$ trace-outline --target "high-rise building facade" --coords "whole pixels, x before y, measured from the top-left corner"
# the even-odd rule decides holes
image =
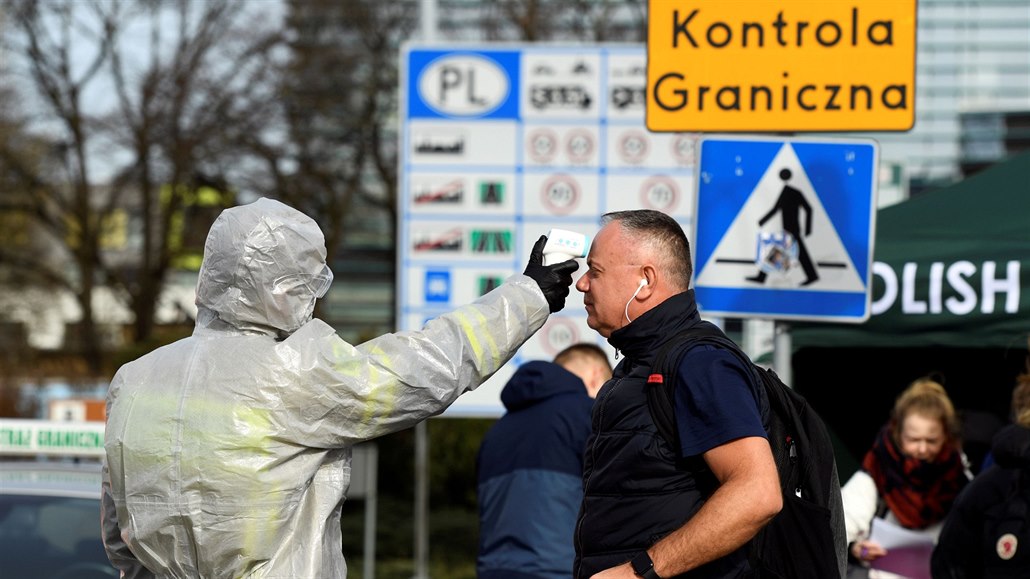
[[[911,131],[903,132],[862,134],[876,139],[881,144],[881,166],[900,169],[914,196],[920,191],[961,179],[963,159],[961,115],[971,113],[988,113],[1030,110],[1030,0],[918,0],[917,33],[915,124]]]

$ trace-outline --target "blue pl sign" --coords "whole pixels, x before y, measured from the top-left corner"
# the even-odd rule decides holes
[[[519,100],[517,90],[519,79],[519,52],[514,50],[485,52],[477,51],[417,50],[410,54],[410,67],[407,91],[409,118],[483,119],[508,119],[517,117]]]
[[[733,317],[860,322],[869,317],[871,270],[875,222],[878,149],[875,141],[862,139],[783,139],[735,137],[702,139],[698,174],[695,240],[695,286],[698,303],[706,314]]]

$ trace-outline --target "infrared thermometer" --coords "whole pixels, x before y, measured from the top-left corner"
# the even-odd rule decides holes
[[[572,259],[585,257],[589,245],[587,236],[577,232],[556,228],[552,228],[547,235],[547,241],[543,249],[543,265],[551,265]]]

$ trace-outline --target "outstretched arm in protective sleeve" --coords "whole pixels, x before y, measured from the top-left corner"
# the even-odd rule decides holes
[[[544,323],[550,312],[562,308],[578,264],[573,260],[549,266],[541,266],[539,252],[535,250],[528,269],[532,275],[517,274],[472,303],[427,321],[421,329],[383,335],[355,347],[338,338],[331,328],[315,319],[280,344],[283,359],[299,372],[296,383],[312,384],[313,390],[295,390],[294,395],[308,397],[295,406],[303,421],[319,423],[319,428],[300,433],[306,446],[342,447],[407,428],[448,408],[461,394],[479,386],[505,364]],[[309,341],[319,342],[312,348]]]

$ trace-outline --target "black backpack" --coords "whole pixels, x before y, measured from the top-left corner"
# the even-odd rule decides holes
[[[672,391],[681,358],[688,349],[698,344],[709,344],[729,350],[747,367],[751,368],[765,388],[769,404],[768,433],[783,492],[783,509],[751,542],[749,557],[758,577],[784,579],[831,579],[843,576],[846,568],[846,540],[840,487],[831,438],[822,420],[802,396],[784,384],[773,371],[755,365],[740,348],[713,324],[703,322],[668,341],[658,352],[648,380],[647,393],[650,413],[661,435],[676,449],[680,448],[678,432],[676,427]]]
[[[1006,491],[1007,496],[1003,501],[989,507],[984,511],[984,531],[982,547],[987,554],[984,558],[983,577],[1025,577],[1025,572],[1030,566],[1030,556],[1027,552],[1027,545],[1030,545],[1030,473],[1023,471],[1012,480],[1012,485]],[[1016,551],[1009,554],[1010,559],[1002,559],[1001,552],[1002,547]],[[1003,542],[1001,538],[1007,536],[1012,538]]]

